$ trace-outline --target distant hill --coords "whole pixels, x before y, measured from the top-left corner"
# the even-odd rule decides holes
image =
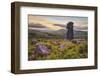
[[[80,31],[74,30],[74,38],[78,38],[87,39],[88,35],[88,31]]]
[[[39,38],[43,37],[41,38],[65,38],[66,32],[68,32],[64,29],[62,29],[55,31],[48,30],[50,31],[44,30],[37,30],[29,29],[28,31],[29,37],[34,37]],[[85,38],[86,40],[87,36],[87,31],[82,31],[74,30],[74,38]]]

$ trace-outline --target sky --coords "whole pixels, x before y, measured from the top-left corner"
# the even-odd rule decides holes
[[[38,29],[45,30],[55,30],[66,29],[67,23],[71,21],[72,22],[75,24],[73,25],[75,29],[82,30],[87,30],[88,28],[88,18],[86,17],[82,17],[68,16],[52,16],[48,15],[50,16],[44,15],[28,15],[28,22],[29,28],[31,25],[31,28],[36,29],[40,30]]]

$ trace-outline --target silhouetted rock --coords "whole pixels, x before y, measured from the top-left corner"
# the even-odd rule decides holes
[[[69,22],[67,25],[67,27],[66,27],[68,31],[67,32],[67,38],[68,40],[72,40],[74,36],[73,31],[73,22]]]

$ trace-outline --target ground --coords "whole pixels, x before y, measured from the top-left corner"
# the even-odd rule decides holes
[[[34,38],[34,42],[33,43],[32,38],[29,38],[28,41],[28,60],[45,60],[60,59],[76,59],[83,58],[87,58],[88,54],[87,47],[88,49],[87,42],[88,41],[84,40],[79,42],[79,43],[74,41],[70,41],[65,39],[54,39],[40,38]],[[39,53],[39,56],[36,52],[36,50],[37,44],[41,44],[40,43],[45,46],[50,50],[50,54],[46,55],[40,55]]]

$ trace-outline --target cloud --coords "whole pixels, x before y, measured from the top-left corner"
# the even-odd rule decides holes
[[[43,25],[38,23],[31,23],[27,26],[31,27],[38,28],[47,28]]]
[[[29,15],[28,18],[29,19],[28,22],[29,27],[40,28],[41,29],[45,29],[43,28],[50,30],[55,30],[66,29],[67,23],[70,21],[74,22],[74,25],[75,29],[86,30],[87,30],[88,23],[88,19],[87,18],[79,17],[69,17],[65,16],[67,17],[63,17],[57,16],[58,17],[54,16],[43,16]]]
[[[52,30],[58,30],[63,28],[59,26],[54,26],[55,22],[52,22],[43,18],[44,17],[34,16],[30,16],[29,14],[29,18],[28,16],[29,20],[29,23],[28,21],[29,25],[34,24],[41,24],[39,26],[40,28],[40,26],[45,27]],[[37,25],[33,25],[33,27],[35,26]]]

